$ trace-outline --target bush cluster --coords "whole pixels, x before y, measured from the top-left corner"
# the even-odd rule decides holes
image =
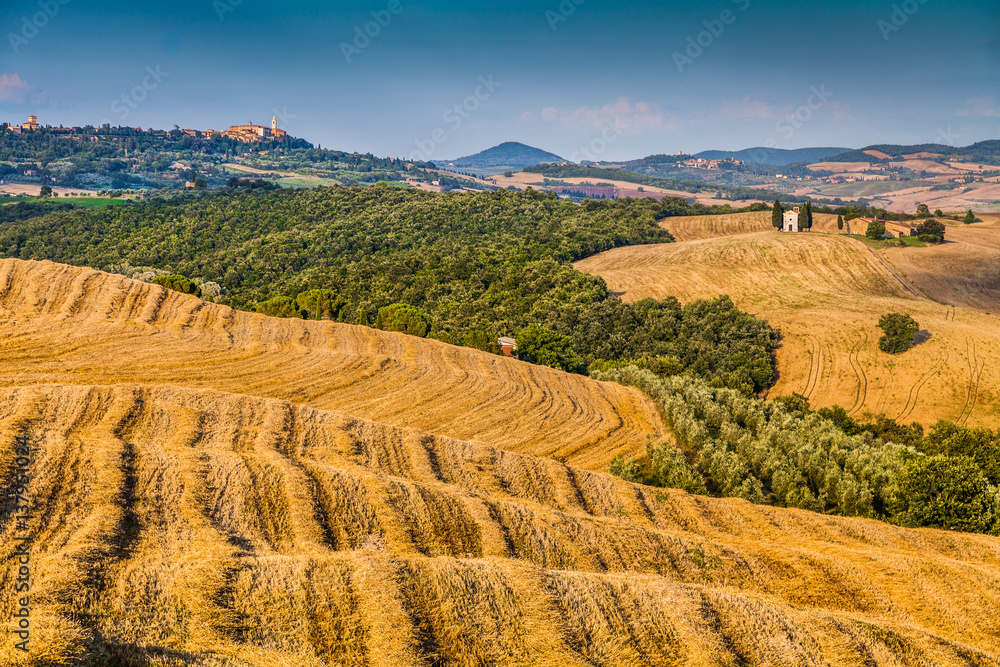
[[[193,295],[198,297],[202,297],[202,291],[200,287],[188,278],[182,275],[166,275],[162,276],[154,277],[151,282],[177,292]]]
[[[909,314],[899,313],[888,313],[880,318],[878,326],[882,329],[883,335],[878,342],[879,350],[889,354],[899,354],[908,350],[912,347],[916,336],[919,330],[919,325]]]

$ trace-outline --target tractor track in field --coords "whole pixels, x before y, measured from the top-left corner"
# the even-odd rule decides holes
[[[986,364],[985,360],[980,361],[977,355],[976,342],[970,336],[967,340],[967,360],[970,374],[969,383],[969,387],[965,404],[956,422],[962,425],[967,424],[977,404],[981,380]]]
[[[909,284],[894,268],[894,267],[871,247],[865,246],[869,251],[904,289],[919,300],[928,301],[934,301]]]
[[[867,332],[862,331],[858,341],[853,347],[848,357],[849,362],[856,376],[858,384],[858,389],[854,405],[848,410],[848,414],[852,415],[857,413],[863,406],[867,399],[868,380],[860,361],[860,353],[869,340]]]
[[[810,339],[810,369],[806,385],[803,391],[802,395],[809,399],[814,394],[819,383],[823,368],[823,361],[822,344],[815,339]]]
[[[946,365],[950,355],[946,352],[945,356],[933,367],[917,382],[911,386],[907,401],[903,409],[896,418],[896,422],[907,418],[914,412],[918,400],[920,391],[933,375]]]

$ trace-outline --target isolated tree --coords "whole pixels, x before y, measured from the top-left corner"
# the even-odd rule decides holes
[[[811,204],[811,200],[807,200],[805,205],[806,223],[806,229],[811,230],[814,220],[812,208]]]
[[[888,313],[880,318],[878,326],[883,330],[883,334],[878,343],[879,349],[888,354],[899,354],[906,351],[912,347],[916,335],[919,330],[919,325],[910,315],[902,313]]]
[[[943,243],[946,229],[944,224],[932,218],[928,218],[915,227],[919,237],[922,241],[932,243]]]
[[[941,209],[937,209],[936,211],[935,209],[934,215],[937,217],[943,217],[944,215],[943,211]]]
[[[839,214],[838,215],[837,224],[838,230],[843,230],[845,225],[843,216]]]
[[[160,276],[153,278],[152,283],[162,286],[173,291],[196,296],[201,297],[202,293],[201,288],[191,280],[182,275],[169,275],[165,276]]]
[[[779,230],[783,228],[783,222],[784,210],[779,200],[776,200],[772,209],[772,225]]]
[[[929,206],[926,204],[918,204],[916,214],[919,217],[929,217],[930,215]]]
[[[53,192],[52,187],[48,185],[43,185],[40,190],[39,197],[44,198],[52,196]]]
[[[976,222],[976,217],[970,208],[963,219],[963,222],[968,225]]]
[[[866,231],[866,236],[873,240],[879,240],[884,236],[886,229],[883,222],[877,220],[870,223]]]

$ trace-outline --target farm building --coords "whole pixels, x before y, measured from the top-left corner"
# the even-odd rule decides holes
[[[800,207],[795,207],[790,211],[786,211],[783,216],[783,220],[782,231],[787,232],[800,232],[799,219]]]
[[[498,343],[504,355],[510,357],[514,357],[514,354],[517,350],[517,343],[514,338],[506,337],[499,337]]]
[[[885,223],[887,236],[888,235],[898,238],[917,236],[916,228],[910,225],[903,223],[886,221]]]
[[[893,238],[901,238],[913,236],[918,236],[915,227],[907,224],[879,219],[862,217],[855,220],[857,231],[852,232],[858,234],[864,234],[870,224],[874,222],[882,223],[886,228],[885,236]],[[848,227],[848,234],[852,233],[850,227]]]

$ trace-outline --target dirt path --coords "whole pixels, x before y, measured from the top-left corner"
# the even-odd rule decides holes
[[[916,298],[926,301],[934,301],[924,295],[912,286],[891,266],[889,262],[879,255],[873,248],[866,246],[869,251],[885,268],[899,283],[902,287],[912,294]]]

